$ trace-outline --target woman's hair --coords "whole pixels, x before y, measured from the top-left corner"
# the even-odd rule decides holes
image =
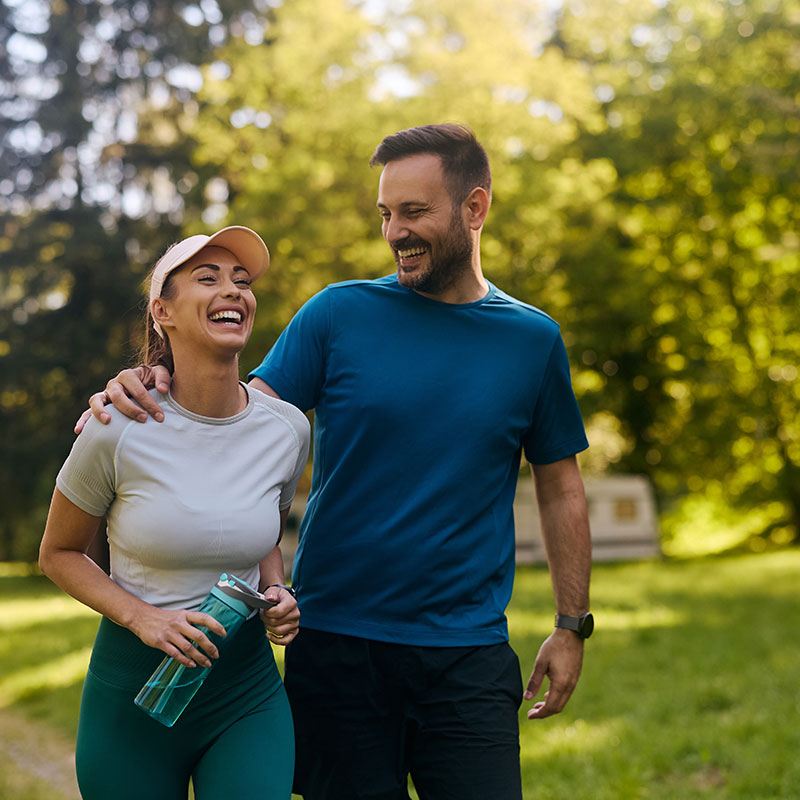
[[[174,372],[174,361],[168,336],[164,330],[163,338],[155,331],[154,322],[148,302],[145,312],[145,330],[144,343],[139,354],[138,363],[150,366],[160,365],[166,367],[170,372]],[[172,299],[175,295],[175,287],[171,279],[178,270],[174,270],[166,276],[159,296],[166,299]],[[150,280],[162,258],[178,243],[171,244],[150,272]]]

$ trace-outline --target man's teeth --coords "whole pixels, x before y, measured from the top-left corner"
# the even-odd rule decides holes
[[[398,255],[402,258],[409,258],[421,255],[426,252],[426,248],[412,248],[414,249],[398,250]]]
[[[224,311],[217,312],[209,316],[209,319],[213,321],[230,322],[236,323],[238,324],[242,322],[242,313],[235,311],[230,310]]]

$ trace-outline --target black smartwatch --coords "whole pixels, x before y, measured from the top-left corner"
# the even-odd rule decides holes
[[[297,595],[296,590],[292,587],[287,585],[279,584],[273,584],[269,587],[274,587],[286,590],[292,597],[296,599]]]
[[[581,639],[586,639],[590,637],[594,628],[594,620],[591,613],[586,613],[578,617],[575,617],[562,614],[555,614],[555,627],[571,630]]]

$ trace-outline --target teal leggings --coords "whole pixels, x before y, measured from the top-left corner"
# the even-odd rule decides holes
[[[83,691],[76,749],[76,767],[83,800],[186,800],[191,777],[197,800],[255,796],[268,800],[289,800],[294,766],[294,735],[290,707],[261,622],[256,618],[247,622],[226,646],[200,690],[172,729],[159,724],[134,705],[133,699],[164,654],[145,645],[128,630],[102,619]]]

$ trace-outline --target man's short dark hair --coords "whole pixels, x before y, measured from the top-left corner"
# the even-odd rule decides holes
[[[475,187],[482,187],[490,196],[492,178],[487,154],[471,129],[464,125],[447,123],[426,125],[407,129],[385,137],[370,159],[370,166],[385,165],[392,161],[420,154],[434,154],[441,158],[446,186],[454,204],[460,204]]]

